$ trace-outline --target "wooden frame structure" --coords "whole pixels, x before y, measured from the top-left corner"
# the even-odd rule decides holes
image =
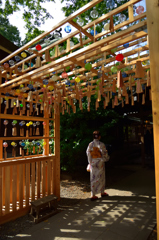
[[[103,0],[94,0],[89,3],[56,25],[51,30],[40,35],[2,60],[0,62],[0,96],[2,100],[0,107],[1,129],[3,128],[3,121],[8,119],[10,126],[11,120],[24,121],[30,121],[43,123],[43,132],[37,136],[37,135],[28,134],[31,130],[33,124],[24,126],[23,135],[21,131],[22,125],[18,131],[19,135],[15,136],[15,130],[8,136],[1,134],[0,140],[0,222],[4,222],[13,218],[16,212],[16,217],[26,213],[30,207],[30,201],[53,193],[60,198],[60,113],[70,112],[70,108],[76,113],[76,103],[82,111],[82,98],[86,97],[88,102],[87,107],[90,112],[90,103],[92,94],[97,96],[95,108],[97,109],[102,97],[104,98],[103,107],[106,108],[111,100],[112,107],[118,106],[119,102],[123,106],[131,101],[131,105],[134,105],[134,89],[138,96],[142,95],[142,105],[145,101],[145,92],[142,85],[151,87],[151,81],[158,90],[158,88],[155,84],[158,74],[154,75],[152,70],[150,80],[149,45],[148,33],[145,30],[148,20],[150,32],[151,32],[150,21],[147,17],[147,13],[142,11],[139,15],[134,15],[133,6],[141,0],[132,0],[113,10],[108,13],[97,18],[93,21],[84,26],[77,25],[75,18],[80,17],[81,14],[91,9]],[[43,139],[44,150],[42,155],[34,154],[26,155],[23,150],[23,157],[16,157],[5,159],[6,149],[4,141],[16,141],[24,140],[23,142],[32,140],[39,141],[39,139]],[[48,39],[54,31],[66,24],[71,24],[76,30],[70,33],[65,38],[60,38],[48,43]],[[119,16],[125,9],[128,13],[128,19],[115,25],[112,18]],[[100,33],[96,33],[96,27],[100,22],[107,23],[108,28]],[[54,151],[50,153],[49,143],[50,139],[54,139]],[[75,35],[79,40],[76,45],[72,45],[71,40]],[[116,58],[121,52],[124,58],[117,64]],[[158,44],[150,38],[150,42],[152,50],[152,56],[154,53],[153,44]],[[124,69],[126,76],[123,78],[120,69]],[[50,135],[50,125],[54,133],[54,136]],[[116,67],[118,72],[113,72],[111,67]],[[42,49],[40,44],[42,42],[47,42]],[[151,5],[149,0],[147,0],[148,10]],[[152,93],[152,97],[156,100],[155,93]],[[63,44],[66,48],[60,51]],[[151,101],[151,90],[148,95]],[[16,128],[14,122],[13,121],[12,128]],[[154,70],[152,62],[150,67]],[[158,39],[155,34],[153,39]],[[158,143],[158,137],[154,140]],[[155,155],[155,161],[157,161],[157,155]],[[149,17],[152,12],[149,10]],[[89,30],[93,30],[93,35]],[[156,16],[159,21],[156,11]],[[112,91],[114,95],[112,98]],[[158,109],[155,113],[157,115]]]

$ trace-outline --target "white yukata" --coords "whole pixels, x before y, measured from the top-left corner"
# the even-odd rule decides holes
[[[90,171],[90,176],[91,192],[92,196],[93,196],[99,193],[104,193],[105,185],[105,165],[107,152],[106,149],[105,144],[101,142],[97,139],[94,139],[93,142],[89,143],[86,153],[87,153],[88,161],[91,166]],[[95,152],[92,151],[96,150],[95,151]]]

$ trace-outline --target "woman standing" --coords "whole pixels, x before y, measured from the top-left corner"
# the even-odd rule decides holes
[[[104,192],[105,186],[105,162],[108,161],[108,154],[104,143],[100,142],[100,140],[101,136],[99,131],[94,131],[93,134],[93,138],[94,140],[90,143],[89,144],[86,153],[87,153],[88,161],[91,167],[90,170],[90,175],[91,193],[91,201],[97,200],[98,198],[96,195],[96,194],[101,193],[101,197],[108,196],[108,194]]]

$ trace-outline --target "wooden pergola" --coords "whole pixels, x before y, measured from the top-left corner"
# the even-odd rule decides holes
[[[113,108],[119,104],[123,107],[131,101],[131,105],[134,105],[134,90],[138,96],[142,95],[142,105],[145,100],[145,92],[142,87],[152,86],[148,99],[152,99],[155,152],[156,190],[157,208],[157,223],[159,218],[158,209],[159,204],[158,187],[159,170],[158,161],[159,126],[158,93],[159,88],[158,81],[158,68],[159,37],[158,28],[159,19],[158,12],[158,2],[154,0],[147,0],[147,13],[141,9],[139,14],[134,14],[133,6],[141,0],[132,0],[113,10],[101,16],[97,17],[86,25],[81,26],[75,20],[83,13],[91,10],[103,0],[94,0],[89,3],[56,25],[49,31],[45,32],[0,61],[0,91],[1,103],[0,107],[1,129],[5,131],[0,135],[0,222],[3,223],[28,212],[30,208],[30,201],[49,195],[53,193],[60,199],[60,113],[73,111],[75,114],[77,103],[82,111],[82,98],[87,97],[87,108],[90,112],[91,95],[96,95],[96,101],[95,108],[97,109],[102,98],[104,98],[103,107],[106,108],[110,101]],[[55,31],[69,24],[66,31],[70,31],[70,25],[76,29],[62,38],[54,35],[55,40],[50,40]],[[115,25],[113,18],[121,16],[124,10],[128,10],[128,19]],[[103,32],[96,33],[96,27],[101,22],[105,23]],[[7,145],[12,145],[12,157],[7,157]],[[16,143],[21,150],[21,156],[15,156]],[[72,44],[71,37],[76,37],[80,40],[76,45]],[[43,154],[38,154],[41,143],[43,147]],[[50,140],[54,145],[54,150],[50,146]],[[38,127],[43,128],[41,132],[37,131]],[[28,152],[29,146],[31,146],[32,151]],[[124,69],[125,76],[120,72]],[[8,128],[12,128],[12,133]],[[54,134],[50,134],[51,129]]]

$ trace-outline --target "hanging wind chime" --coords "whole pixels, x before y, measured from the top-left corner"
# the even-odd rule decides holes
[[[17,143],[13,142],[11,142],[12,150],[12,156],[15,157],[16,157],[16,150],[15,149],[17,145]]]
[[[7,130],[8,120],[4,120],[3,123],[5,126],[4,132],[4,136],[7,136]]]
[[[13,120],[12,123],[12,127],[13,125],[12,130],[12,136],[17,136],[17,127],[16,129],[17,120]]]
[[[8,147],[8,143],[7,142],[3,142],[4,152],[4,160],[8,159],[7,158],[7,153],[6,148]]]

